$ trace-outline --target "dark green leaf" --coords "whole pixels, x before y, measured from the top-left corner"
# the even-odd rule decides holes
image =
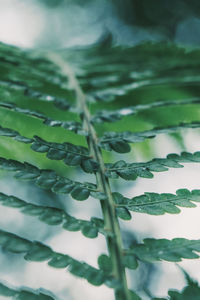
[[[105,272],[107,274],[111,273],[112,271],[112,262],[110,257],[104,254],[100,255],[98,258],[98,262],[99,268]]]
[[[129,143],[127,143],[122,140],[117,140],[119,141],[114,141],[110,142],[110,145],[113,150],[120,153],[125,153],[130,152],[131,149],[129,145],[127,144]]]
[[[142,300],[135,292],[131,291],[130,292],[130,300]]]
[[[161,128],[159,127],[154,128],[151,130],[149,130],[141,132],[132,132],[128,131],[120,132],[107,132],[100,138],[99,143],[100,147],[108,151],[113,150],[120,153],[126,153],[130,151],[131,149],[129,145],[129,143],[135,143],[142,142],[146,139],[150,139],[155,137],[156,135],[161,134],[168,134],[176,132],[181,130],[182,129],[188,128],[193,129],[200,128],[200,122],[193,122],[189,123],[181,123],[178,125],[170,126]],[[186,161],[188,161],[190,157],[186,157]],[[200,162],[200,158],[198,158],[199,160]]]
[[[116,210],[117,216],[124,220],[130,220],[132,218],[130,213],[126,207],[117,207]]]
[[[81,165],[82,169],[86,172],[88,173],[92,173],[97,172],[99,166],[97,162],[92,159],[85,159],[87,160],[82,160]]]
[[[73,217],[68,214],[63,210],[57,208],[41,206],[33,204],[30,204],[18,198],[12,196],[8,196],[0,192],[0,203],[5,206],[21,209],[21,212],[30,216],[38,216],[39,220],[49,225],[56,225],[63,224],[63,228],[70,231],[77,231],[82,230],[84,235],[90,238],[93,238],[97,236],[100,229],[104,227],[103,220],[96,218],[91,218],[91,221],[80,220]]]
[[[136,257],[132,255],[124,255],[123,258],[123,262],[124,266],[130,269],[136,269],[138,267],[138,263]]]
[[[67,255],[60,254],[58,253],[54,253],[53,257],[48,263],[48,265],[53,267],[56,268],[65,268],[71,263],[72,259]]]
[[[40,290],[37,290],[35,291],[27,288],[15,289],[7,287],[5,284],[0,283],[0,295],[7,297],[12,297],[12,299],[21,300],[28,300],[26,299],[35,300],[54,300],[54,298],[46,294],[40,292]],[[50,293],[49,291],[48,293]]]
[[[74,219],[70,219],[72,218],[68,219],[66,223],[63,224],[63,228],[69,231],[79,231],[81,228],[80,222],[78,220]]]
[[[17,292],[8,287],[1,283],[0,284],[0,295],[8,297],[13,297],[15,296]]]
[[[190,191],[186,189],[180,189],[176,191],[176,195],[168,193],[159,194],[157,193],[146,193],[143,195],[139,196],[129,199],[124,197],[118,193],[113,193],[113,195],[115,202],[118,206],[118,210],[122,206],[128,209],[128,210],[143,213],[154,215],[161,215],[165,213],[176,214],[180,212],[180,209],[177,207],[188,207],[192,208],[197,206],[192,202],[200,202],[200,190],[196,190]]]
[[[81,186],[75,186],[72,191],[71,194],[72,197],[77,200],[81,201],[85,200],[89,197],[90,193],[90,191]]]
[[[80,277],[87,279],[91,284],[96,285],[100,285],[104,283],[107,279],[102,271],[94,268],[87,264],[82,262],[80,262],[67,255],[55,252],[49,247],[37,241],[33,242],[23,239],[20,237],[11,233],[6,232],[1,230],[0,233],[0,245],[6,250],[7,250],[6,246],[9,241],[12,245],[12,239],[15,243],[18,242],[18,245],[25,243],[30,246],[28,248],[20,250],[19,253],[24,252],[25,254],[24,258],[29,261],[43,261],[48,260],[51,266],[57,268],[63,268],[66,264],[69,265],[68,270],[73,274]],[[15,253],[18,253],[12,246],[8,251]]]
[[[30,164],[26,163],[20,163],[14,160],[8,160],[0,157],[0,168],[9,171],[16,171],[16,178],[24,178],[27,180],[35,180],[36,184],[42,188],[50,189],[54,192],[63,193],[73,193],[75,199],[80,200],[84,200],[88,198],[90,194],[90,190],[95,192],[96,186],[88,183],[83,184],[76,182],[70,180],[64,177],[57,175],[54,171],[48,170],[41,170],[34,166]]]
[[[142,261],[152,262],[155,261],[164,260],[168,261],[175,262],[181,261],[181,258],[185,258],[190,259],[199,258],[199,255],[196,254],[196,252],[200,252],[200,240],[189,240],[182,238],[174,238],[173,240],[161,239],[145,239],[143,244],[135,244],[132,249],[128,250],[127,254],[132,254]]]
[[[24,258],[29,261],[44,261],[50,259],[52,256],[52,250],[48,247],[44,245],[43,244],[38,242],[34,242],[32,245],[31,249],[28,251]]]
[[[84,236],[88,237],[89,238],[94,238],[98,236],[98,230],[96,226],[92,226],[92,223],[91,225],[87,224],[89,225],[84,225],[81,230]]]

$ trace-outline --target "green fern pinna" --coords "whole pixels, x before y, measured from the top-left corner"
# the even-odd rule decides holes
[[[153,177],[154,172],[162,172],[172,168],[183,168],[186,163],[200,163],[200,152],[169,153],[166,157],[156,158],[143,162],[134,161],[131,151],[135,146],[138,151],[147,149],[149,140],[161,134],[171,134],[176,138],[181,131],[183,136],[186,129],[192,130],[200,128],[199,115],[199,60],[200,54],[199,50],[187,51],[171,44],[159,43],[147,43],[134,47],[112,47],[103,43],[95,46],[58,51],[54,53],[42,53],[28,52],[4,44],[0,44],[0,121],[0,134],[1,138],[0,153],[1,178],[13,176],[23,185],[26,180],[36,185],[37,193],[45,189],[53,194],[70,195],[74,200],[83,201],[90,197],[100,203],[102,218],[92,217],[88,220],[75,218],[63,208],[56,205],[46,206],[41,203],[33,204],[27,199],[20,199],[14,194],[0,193],[0,204],[12,208],[52,226],[62,226],[63,230],[80,231],[86,237],[94,239],[100,234],[105,238],[108,252],[99,256],[97,268],[68,255],[66,245],[66,253],[60,253],[35,239],[33,230],[30,240],[5,230],[0,229],[0,245],[4,251],[16,254],[23,254],[24,259],[30,262],[45,262],[53,268],[66,269],[72,274],[83,279],[96,286],[105,285],[112,289],[116,300],[140,300],[142,296],[128,287],[126,268],[136,270],[142,262],[152,263],[158,261],[180,262],[182,258],[193,259],[199,257],[200,247],[200,240],[190,240],[183,238],[176,238],[172,240],[148,238],[141,243],[134,242],[128,248],[123,244],[119,218],[125,221],[131,220],[132,212],[154,215],[173,214],[179,213],[181,207],[196,207],[195,203],[200,201],[200,190],[177,189],[176,194],[166,193],[150,193],[144,190],[144,194],[131,198],[124,197],[115,186],[117,180],[135,181],[139,177],[148,179]],[[0,285],[0,294],[5,297],[16,299],[59,299],[50,292],[25,288],[14,288],[2,281]],[[181,292],[170,290],[166,299],[200,299],[200,287],[186,275],[189,284]],[[78,169],[79,178],[73,179],[71,169]],[[110,153],[119,153],[113,157]],[[158,299],[150,295],[150,299]]]

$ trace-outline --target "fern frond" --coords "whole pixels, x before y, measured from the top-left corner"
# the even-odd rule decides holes
[[[66,77],[62,76],[57,67],[53,63],[46,59],[33,57],[33,56],[30,52],[22,50],[16,47],[9,46],[2,43],[0,45],[0,51],[2,58],[0,62],[0,66],[4,71],[0,75],[0,82],[2,89],[9,90],[17,91],[19,90],[29,97],[33,99],[38,99],[45,102],[52,102],[57,108],[68,110],[71,106],[70,100],[63,97],[63,95],[66,95]],[[73,93],[69,91],[69,98],[72,98]],[[52,92],[49,95],[49,90]]]
[[[72,231],[82,231],[83,235],[89,238],[94,238],[98,236],[98,232],[105,234],[103,229],[104,225],[104,221],[98,218],[93,218],[89,221],[78,219],[70,215],[63,210],[53,207],[49,207],[37,205],[30,203],[28,203],[14,196],[10,196],[0,193],[0,204],[4,206],[20,209],[21,213],[31,216],[38,216],[39,220],[49,225],[61,225],[65,230]]]
[[[193,98],[189,99],[164,101],[157,101],[152,103],[144,104],[133,106],[125,107],[121,109],[115,111],[111,111],[107,110],[99,111],[93,116],[92,120],[94,123],[98,123],[113,122],[121,120],[124,117],[128,115],[134,115],[142,111],[149,110],[154,108],[171,106],[175,106],[193,104],[200,104],[200,99],[198,98]]]
[[[4,158],[0,157],[0,169],[8,171],[11,171],[16,173],[14,177],[18,179],[27,180],[31,180],[35,182],[38,186],[45,189],[49,189],[56,193],[70,194],[75,199],[81,201],[85,200],[91,195],[98,198],[104,197],[104,195],[97,190],[95,184],[89,183],[82,183],[76,182],[61,176],[57,175],[55,171],[49,170],[43,170],[36,167],[28,163],[22,163],[15,160],[8,160]]]
[[[181,291],[171,290],[168,292],[169,297],[170,296],[169,300],[186,300],[190,299],[195,300],[199,300],[200,291],[200,287],[198,286],[189,286],[191,285],[184,287],[185,288]]]
[[[147,238],[149,239],[144,239],[144,243],[140,244],[134,244],[129,250],[125,250],[125,254],[134,255],[138,259],[142,261],[150,262],[163,260],[173,262],[179,262],[182,258],[189,259],[195,259],[200,257],[196,252],[200,252],[200,240],[190,240],[183,238],[175,238],[171,240],[165,239],[155,239]]]
[[[170,88],[190,85],[197,89],[200,81],[199,70],[200,50],[189,51],[171,44],[159,43],[147,43],[134,47],[111,47],[105,44],[98,45],[54,53],[47,53],[45,58],[37,58],[30,52],[0,44],[0,80],[2,99],[0,103],[1,115],[5,111],[15,116],[28,115],[16,125],[21,125],[26,118],[31,126],[31,117],[39,119],[44,125],[63,128],[85,136],[88,148],[67,143],[52,142],[46,141],[46,137],[41,138],[35,135],[30,138],[22,135],[13,129],[0,127],[0,136],[9,137],[21,143],[30,144],[33,151],[44,153],[49,159],[62,161],[69,166],[79,166],[87,173],[91,173],[97,184],[85,182],[81,183],[59,175],[53,170],[44,170],[28,163],[22,163],[17,160],[0,158],[0,169],[13,172],[17,179],[30,180],[40,187],[56,193],[70,194],[74,199],[82,201],[92,196],[100,200],[103,220],[93,217],[88,221],[77,219],[67,214],[65,210],[28,203],[18,198],[0,193],[0,203],[9,207],[18,208],[22,213],[37,217],[43,222],[50,225],[60,225],[65,229],[72,231],[81,231],[87,237],[94,238],[100,233],[105,234],[109,256],[102,254],[98,259],[99,270],[64,254],[55,252],[49,247],[37,241],[31,241],[0,229],[0,244],[5,251],[23,254],[26,261],[47,261],[49,266],[56,268],[67,268],[74,275],[84,278],[94,285],[106,284],[114,290],[116,300],[137,300],[141,299],[136,293],[129,290],[127,283],[125,268],[136,269],[139,261],[150,262],[163,260],[175,262],[185,258],[199,258],[200,248],[200,240],[190,240],[178,238],[172,240],[162,239],[146,239],[140,244],[135,243],[128,249],[124,249],[118,217],[124,220],[131,220],[131,211],[156,215],[180,213],[179,207],[195,207],[195,203],[200,201],[200,190],[178,189],[176,194],[166,193],[148,193],[129,199],[118,193],[112,193],[110,178],[120,177],[127,180],[134,180],[138,177],[153,178],[153,172],[165,171],[169,168],[182,168],[184,163],[200,162],[200,151],[193,153],[170,154],[164,159],[156,158],[148,162],[130,163],[123,161],[105,164],[100,148],[127,154],[131,149],[129,144],[143,141],[161,134],[169,134],[188,128],[200,128],[200,122],[180,123],[174,114],[175,123],[169,121],[167,127],[158,127],[140,132],[117,132],[124,129],[112,124],[113,132],[108,132],[106,127],[101,123],[119,121],[123,116],[132,115],[145,110],[149,115],[154,108],[161,107],[200,104],[199,96],[195,97],[196,89],[192,96],[176,100],[164,100],[170,94],[169,99],[178,98],[179,92],[169,92]],[[61,110],[68,111],[69,121],[54,120],[34,109],[38,103],[45,112],[54,105]],[[33,110],[19,107],[22,101],[24,107],[29,106],[27,101],[35,102]],[[151,90],[152,86],[155,92],[146,99],[145,89]],[[185,296],[184,292],[177,293],[171,297]],[[168,93],[162,96],[162,89],[166,89]],[[198,119],[198,110],[192,119]],[[54,112],[61,118],[61,111]],[[105,107],[105,102],[114,101]],[[4,148],[2,155],[7,155]],[[102,131],[106,132],[99,138]],[[16,104],[7,102],[13,100]],[[67,64],[69,60],[72,68]],[[101,124],[95,127],[96,122]],[[27,297],[32,297],[29,293]]]
[[[199,63],[194,64],[199,60],[200,55],[199,48],[192,51],[187,51],[182,47],[173,44],[163,43],[155,43],[147,42],[134,47],[106,47],[103,45],[93,48],[89,48],[73,49],[72,51],[64,52],[63,56],[74,65],[79,67],[78,78],[84,90],[91,97],[87,100],[96,101],[115,101],[118,97],[122,97],[134,90],[149,87],[161,85],[171,85],[175,86],[186,85],[198,85],[200,80],[198,72]]]
[[[152,178],[153,176],[152,172],[161,172],[166,171],[170,168],[181,168],[185,167],[181,163],[200,163],[200,153],[198,150],[197,152],[191,153],[187,152],[183,152],[179,155],[174,153],[168,154],[166,158],[156,158],[152,160],[147,162],[135,163],[126,163],[125,161],[121,160],[113,164],[109,163],[106,164],[106,175],[110,178],[114,179],[120,177],[126,180],[134,180],[138,177],[147,178]]]
[[[180,123],[179,125],[164,127],[157,127],[151,130],[147,130],[142,132],[132,132],[128,131],[120,132],[105,132],[103,136],[99,139],[99,146],[108,151],[114,150],[115,151],[121,153],[125,153],[130,152],[131,148],[130,149],[129,143],[134,143],[143,142],[144,140],[156,137],[159,134],[168,134],[176,132],[180,130],[188,128],[189,129],[193,129],[200,128],[200,122],[192,122],[190,123]]]
[[[102,284],[107,280],[106,275],[102,271],[95,268],[83,262],[80,262],[67,255],[55,252],[49,247],[39,242],[35,241],[33,242],[29,240],[20,237],[14,234],[1,230],[0,231],[0,246],[6,251],[13,253],[21,253],[25,254],[24,259],[28,261],[32,261],[39,262],[48,261],[48,265],[54,268],[64,268],[68,267],[68,271],[74,275],[80,277],[87,279],[91,284],[98,286]]]
[[[43,121],[43,125],[44,124],[51,127],[61,127],[70,131],[72,131],[76,133],[77,134],[86,136],[87,134],[82,127],[81,123],[74,121],[67,121],[55,120],[46,116],[42,113],[38,111],[31,110],[27,108],[23,109],[25,108],[18,107],[16,104],[9,102],[0,102],[0,107],[6,109],[19,113],[24,114],[24,115],[37,118]]]
[[[152,215],[162,215],[166,213],[172,214],[176,214],[180,212],[180,210],[177,206],[181,207],[185,207],[192,208],[197,206],[192,202],[200,202],[200,190],[194,190],[190,191],[186,189],[180,189],[176,191],[176,195],[168,193],[164,193],[160,194],[156,193],[149,193],[147,192],[140,196],[135,197],[131,199],[125,198],[121,194],[117,193],[113,193],[114,198],[116,203],[116,207],[121,209],[124,208],[124,209],[136,212],[145,213]]]
[[[98,169],[98,164],[90,155],[88,149],[82,146],[77,146],[66,142],[62,144],[58,143],[48,142],[38,136],[34,136],[34,138],[30,139],[20,135],[18,132],[9,128],[5,128],[0,126],[0,136],[4,136],[11,137],[19,142],[22,142],[27,144],[31,144],[31,150],[42,153],[47,153],[47,158],[54,160],[63,160],[65,164],[71,166],[75,166],[80,165],[83,170],[88,173],[95,173]]]
[[[195,300],[199,300],[200,290],[200,288],[197,282],[193,279],[179,266],[179,268],[183,271],[185,278],[187,282],[187,286],[185,286],[182,290],[182,291],[173,290],[169,290],[167,295],[171,296],[166,299],[163,298],[154,298],[151,300],[186,300],[190,299]]]
[[[6,297],[8,297],[14,299],[24,300],[28,299],[43,300],[53,300],[57,299],[53,297],[48,295],[39,289],[40,290],[33,290],[29,288],[14,288],[9,286],[9,287],[3,283],[0,282],[0,295]],[[51,293],[49,292],[48,292],[49,294]]]

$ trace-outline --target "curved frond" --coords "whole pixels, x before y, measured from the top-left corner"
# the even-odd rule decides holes
[[[114,111],[105,110],[97,112],[92,118],[92,122],[97,123],[113,122],[118,121],[124,117],[130,115],[134,115],[141,111],[149,110],[154,108],[171,106],[175,106],[193,104],[200,104],[200,99],[198,98],[192,98],[190,99],[162,101],[157,101],[152,103],[144,104],[133,106],[125,107],[121,109]]]
[[[86,147],[81,146],[77,146],[66,142],[62,144],[58,143],[48,142],[41,138],[37,136],[35,136],[31,139],[22,136],[16,131],[8,128],[4,128],[0,126],[0,136],[4,136],[11,137],[19,142],[28,143],[26,144],[31,144],[31,150],[42,153],[47,153],[47,158],[54,160],[63,160],[65,164],[71,166],[75,166],[80,165],[83,170],[88,173],[92,173],[98,171],[98,163],[90,156],[89,151]]]
[[[53,296],[47,295],[50,294],[52,294],[51,292],[47,292],[48,294],[46,294],[46,292],[41,289],[37,290],[35,290],[25,287],[27,288],[14,288],[9,286],[9,288],[5,283],[1,283],[0,281],[0,294],[1,296],[8,297],[14,299],[24,300],[28,299],[41,300],[53,300],[58,299]]]
[[[67,121],[55,120],[51,118],[48,117],[42,113],[38,111],[31,110],[27,108],[23,109],[25,108],[18,107],[16,104],[9,102],[0,102],[0,107],[6,109],[19,113],[25,114],[27,116],[34,117],[39,119],[43,121],[43,125],[44,124],[51,127],[61,127],[70,131],[72,131],[76,133],[77,134],[86,136],[87,134],[85,130],[82,127],[81,123],[74,121]]]
[[[30,181],[34,181],[36,185],[40,187],[45,189],[49,189],[56,193],[70,194],[75,199],[81,201],[85,200],[91,195],[98,198],[104,196],[96,190],[96,185],[89,183],[82,183],[76,182],[61,176],[57,175],[55,171],[52,170],[40,169],[28,163],[22,163],[15,160],[8,160],[4,158],[0,157],[0,169],[8,171],[11,171],[16,173],[14,177],[18,179]]]
[[[99,139],[99,146],[108,151],[114,150],[115,151],[121,153],[125,153],[130,152],[131,148],[130,149],[129,143],[134,143],[143,142],[144,140],[156,137],[159,134],[168,134],[176,132],[180,130],[190,128],[188,129],[193,129],[200,128],[200,122],[193,122],[189,123],[180,123],[179,125],[164,127],[163,128],[157,127],[151,130],[147,130],[142,132],[132,132],[128,131],[120,132],[105,132],[103,136]]]
[[[65,230],[72,231],[82,231],[83,235],[89,238],[94,238],[98,236],[98,232],[105,234],[103,229],[104,225],[103,219],[95,218],[91,218],[91,221],[89,221],[78,219],[70,215],[63,210],[53,207],[49,207],[37,205],[30,203],[24,201],[14,196],[10,196],[0,193],[0,204],[4,206],[20,209],[21,212],[26,215],[38,217],[40,221],[52,226],[61,225]]]
[[[120,177],[126,180],[134,180],[138,177],[147,178],[152,178],[153,176],[152,172],[161,172],[166,171],[170,168],[180,168],[184,167],[181,163],[200,163],[200,151],[196,152],[192,153],[187,152],[183,152],[179,155],[174,153],[168,154],[166,158],[156,158],[152,160],[147,162],[135,163],[127,163],[122,160],[116,162],[112,164],[110,163],[106,164],[106,175],[110,178],[116,179],[116,178]]]
[[[142,261],[149,262],[159,261],[163,260],[171,262],[178,262],[183,259],[195,259],[200,257],[196,252],[200,252],[200,240],[190,240],[183,238],[175,238],[171,240],[165,239],[155,239],[147,238],[140,244],[136,244],[132,245],[130,249],[124,251],[126,255],[134,255],[135,258]]]
[[[35,57],[28,51],[24,51],[16,47],[9,46],[2,43],[0,45],[1,60],[0,58],[0,66],[3,71],[0,75],[0,80],[1,88],[15,90],[21,90],[24,94],[26,96],[33,99],[38,99],[45,102],[52,102],[57,108],[68,110],[71,105],[71,101],[63,97],[65,91],[66,94],[67,81],[66,77],[61,75],[58,68],[54,64],[48,60],[44,58],[39,58]],[[49,90],[52,92],[49,95]],[[72,98],[69,91],[69,96]]]
[[[89,100],[92,102],[96,101],[101,102],[115,101],[118,97],[122,97],[135,90],[155,86],[164,85],[168,86],[171,85],[180,87],[180,85],[198,85],[200,80],[198,72],[200,55],[199,48],[189,52],[183,47],[172,44],[162,42],[158,43],[150,42],[146,42],[136,46],[130,47],[112,47],[101,45],[94,47],[88,47],[77,49],[73,49],[70,51],[63,51],[63,57],[72,63],[78,71],[77,74],[84,91],[90,96]]]
[[[156,193],[144,193],[144,195],[138,196],[131,199],[125,198],[121,194],[117,193],[113,193],[114,198],[117,208],[124,209],[131,211],[150,214],[151,215],[162,215],[166,213],[173,214],[181,213],[179,207],[185,207],[192,208],[197,206],[192,202],[200,202],[200,190],[194,190],[190,191],[186,189],[180,189],[176,191],[176,194],[164,193],[160,194]]]
[[[24,255],[24,259],[31,262],[32,261],[39,262],[48,261],[48,265],[54,268],[64,268],[68,267],[68,271],[74,275],[83,278],[87,279],[87,281],[94,285],[98,286],[104,283],[107,279],[105,275],[102,271],[95,268],[83,262],[80,262],[67,255],[55,252],[49,247],[41,243],[36,241],[32,242],[32,241],[22,238],[14,234],[1,230],[0,231],[0,245],[4,250],[9,252],[18,254],[23,253]]]

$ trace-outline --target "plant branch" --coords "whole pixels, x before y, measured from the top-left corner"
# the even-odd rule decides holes
[[[99,164],[99,169],[96,175],[97,184],[100,191],[106,195],[106,200],[101,200],[101,206],[103,214],[105,225],[105,230],[111,233],[106,237],[109,254],[112,262],[113,271],[113,275],[120,284],[120,288],[115,288],[115,300],[130,300],[129,292],[126,279],[125,268],[123,264],[123,247],[121,233],[119,224],[115,209],[115,205],[110,186],[109,181],[105,174],[105,167],[100,148],[98,146],[98,140],[97,135],[93,126],[91,122],[91,117],[87,105],[86,101],[86,97],[81,88],[72,71],[66,62],[60,57],[56,55],[52,54],[48,57],[61,68],[62,73],[68,77],[69,86],[74,89],[78,106],[83,120],[84,126],[88,133],[87,140],[89,148],[91,154],[94,158]]]

